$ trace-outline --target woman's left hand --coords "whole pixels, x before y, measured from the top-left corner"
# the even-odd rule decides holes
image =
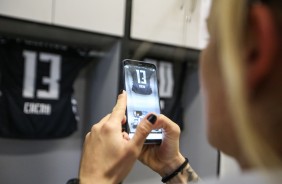
[[[126,108],[126,93],[124,90],[123,93],[119,95],[117,102],[111,114],[106,116],[98,123],[93,126],[91,130],[86,136],[84,144],[84,148],[81,162],[79,175],[81,184],[94,183],[104,184],[105,183],[119,183],[126,177],[137,159],[142,149],[145,140],[147,136],[153,128],[153,124],[151,123],[145,117],[140,123],[137,128],[137,134],[130,140],[127,133],[122,131],[122,126],[120,126],[126,122],[125,112]]]

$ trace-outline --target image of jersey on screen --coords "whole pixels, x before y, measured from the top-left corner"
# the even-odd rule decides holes
[[[155,68],[150,68],[141,66],[131,65],[125,65],[125,85],[128,96],[127,101],[127,111],[128,125],[131,133],[134,133],[138,124],[148,113],[153,112],[160,115],[160,110],[158,93],[157,82],[157,74]],[[162,133],[161,130],[153,130],[152,133]]]

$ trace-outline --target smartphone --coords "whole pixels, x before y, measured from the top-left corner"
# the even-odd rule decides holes
[[[137,127],[140,122],[148,113],[152,112],[160,115],[160,105],[158,87],[157,73],[157,69],[155,65],[151,63],[144,62],[133,60],[127,59],[123,61],[123,78],[124,88],[127,93],[127,108],[126,112],[127,120],[125,128],[131,139],[133,137]],[[145,144],[160,144],[162,140],[162,129],[158,129],[156,130],[152,130],[146,139]]]

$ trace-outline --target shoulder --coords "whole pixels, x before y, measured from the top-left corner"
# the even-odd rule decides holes
[[[243,183],[250,184],[267,184],[265,183],[272,184],[280,184],[282,180],[282,170],[278,170],[280,171],[270,171],[266,172],[260,171],[256,171],[248,172],[237,175],[226,177],[219,180],[215,180],[217,179],[203,181],[203,184],[239,184]]]

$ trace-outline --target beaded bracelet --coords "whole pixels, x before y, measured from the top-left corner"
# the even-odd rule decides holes
[[[180,172],[182,172],[182,170],[186,167],[189,162],[188,158],[185,158],[185,160],[183,164],[172,173],[170,175],[166,176],[163,177],[161,181],[164,183],[168,182],[168,181],[174,177]]]

